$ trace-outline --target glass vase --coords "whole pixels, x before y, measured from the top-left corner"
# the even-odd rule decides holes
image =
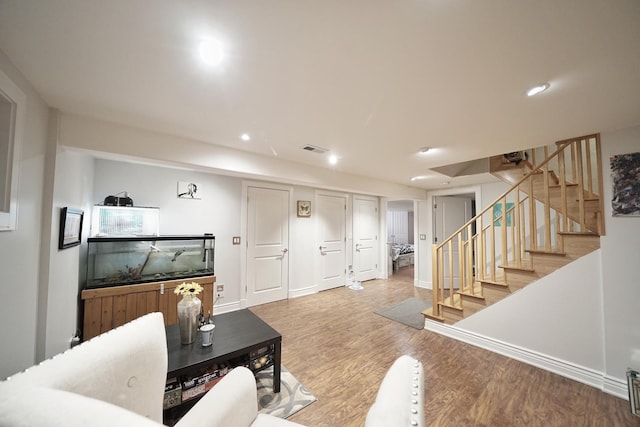
[[[201,310],[201,301],[197,296],[190,294],[186,294],[177,304],[177,313],[178,317],[181,341],[182,344],[190,344],[194,342],[198,333],[199,323],[199,317]]]

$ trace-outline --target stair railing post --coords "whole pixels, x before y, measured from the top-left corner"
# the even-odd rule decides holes
[[[440,290],[439,271],[439,265],[438,246],[434,244],[432,246],[432,313],[436,316],[441,316],[440,311],[440,304],[439,304],[442,300],[441,298],[442,294]]]
[[[598,180],[599,213],[598,217],[598,234],[602,236],[605,232],[604,223],[604,219],[603,215],[604,211],[603,188],[603,174],[602,155],[600,141],[600,134],[595,134],[596,156]]]
[[[576,156],[578,160],[577,165],[577,171],[578,197],[579,215],[580,231],[582,232],[586,231],[586,224],[584,200],[584,190],[583,159],[582,144],[583,140],[580,139],[575,142],[576,148]]]

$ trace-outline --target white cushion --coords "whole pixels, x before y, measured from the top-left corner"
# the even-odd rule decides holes
[[[37,387],[16,388],[2,387],[0,391],[0,427],[57,427],[80,426],[105,427],[118,426],[161,427],[161,424],[130,411],[108,403],[69,392],[49,388]]]
[[[424,410],[423,385],[424,377],[422,363],[406,355],[398,358],[389,369],[382,381],[374,404],[368,412],[365,423],[365,427],[412,426],[424,426]]]
[[[98,336],[80,345],[13,376],[6,381],[0,383],[0,387],[15,387],[37,386],[64,390],[111,403],[162,423],[162,408],[167,369],[167,352],[164,322],[162,313],[151,313]]]

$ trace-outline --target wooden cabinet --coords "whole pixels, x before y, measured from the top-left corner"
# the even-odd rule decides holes
[[[116,327],[124,324],[147,313],[159,311],[164,315],[165,324],[168,325],[177,323],[177,303],[181,297],[174,293],[174,289],[183,282],[198,282],[203,288],[203,292],[198,296],[201,300],[204,314],[213,313],[213,301],[215,276],[204,276],[202,277],[109,287],[83,290],[81,296],[84,306],[83,340],[87,340]]]

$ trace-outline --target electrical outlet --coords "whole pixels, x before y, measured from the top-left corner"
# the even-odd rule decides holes
[[[223,298],[224,296],[224,284],[216,284],[216,298]]]

